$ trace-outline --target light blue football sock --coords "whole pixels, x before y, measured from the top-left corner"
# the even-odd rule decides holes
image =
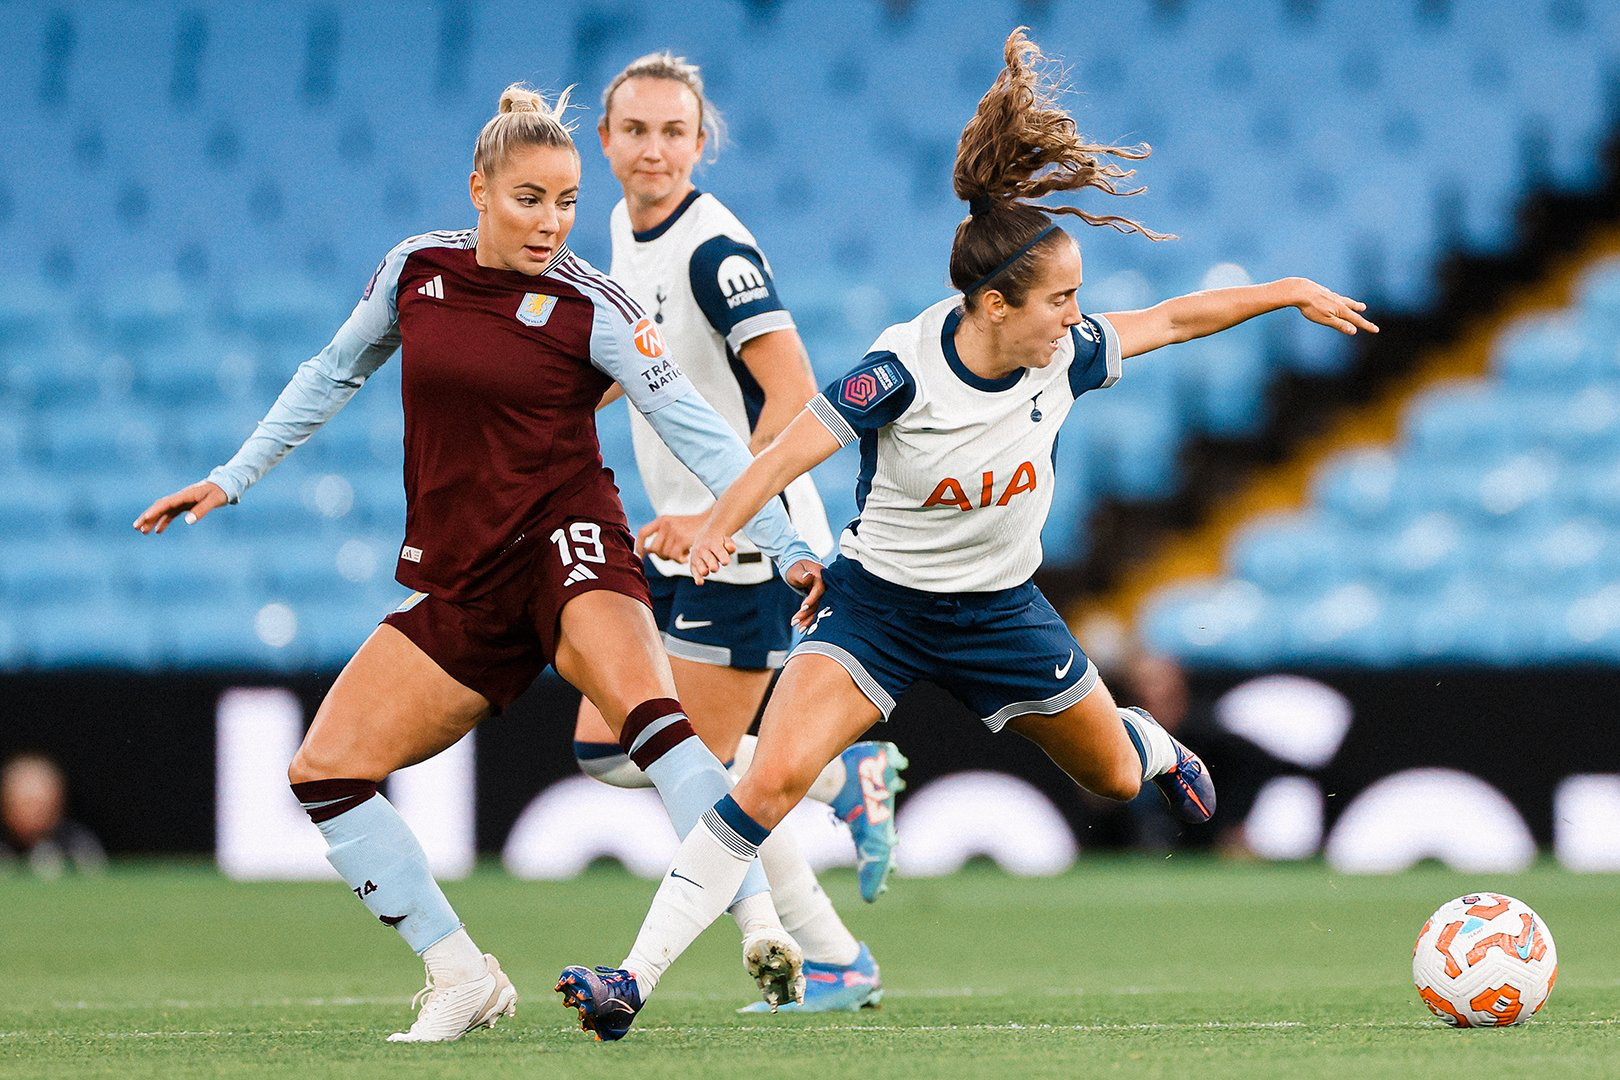
[[[645,766],[644,770],[653,781],[679,836],[684,840],[701,817],[721,800],[728,797],[732,784],[731,778],[714,754],[694,735],[682,741]],[[755,859],[749,867],[741,886],[734,896],[732,903],[770,890],[761,862]]]
[[[379,792],[348,811],[317,824],[329,845],[327,858],[357,896],[380,921],[395,928],[418,955],[462,926],[461,922],[429,871],[425,851],[395,808]]]

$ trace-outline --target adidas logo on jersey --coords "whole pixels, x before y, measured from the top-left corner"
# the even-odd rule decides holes
[[[441,275],[435,275],[432,279],[420,286],[416,291],[420,294],[436,299],[443,299],[445,294]]]
[[[576,564],[566,577],[563,586],[567,587],[588,580],[596,580],[598,576],[582,564]]]

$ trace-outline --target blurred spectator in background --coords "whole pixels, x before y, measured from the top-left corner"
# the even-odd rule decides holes
[[[70,870],[82,873],[98,873],[106,866],[106,855],[99,841],[83,826],[66,818],[66,783],[62,772],[55,762],[41,754],[27,753],[14,756],[0,770],[0,871],[20,868],[46,878],[57,878]]]

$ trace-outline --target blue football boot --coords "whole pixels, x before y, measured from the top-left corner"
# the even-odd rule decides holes
[[[868,902],[873,902],[887,889],[887,880],[893,868],[894,850],[898,843],[894,822],[896,794],[907,786],[898,774],[910,763],[893,743],[864,740],[854,744],[840,755],[846,767],[846,779],[843,787],[831,803],[834,812],[849,826],[856,850],[860,895]]]
[[[570,966],[563,970],[554,989],[563,995],[563,1006],[578,1009],[582,1030],[593,1032],[598,1041],[615,1041],[626,1034],[643,1004],[635,975],[627,970],[598,966],[593,970],[583,966]]]
[[[1183,820],[1194,823],[1205,823],[1212,817],[1216,808],[1216,791],[1208,770],[1201,759],[1172,735],[1170,740],[1175,745],[1177,758],[1175,766],[1167,772],[1152,778],[1173,813]],[[1139,707],[1125,707],[1156,726],[1160,726],[1150,713]]]
[[[853,963],[846,965],[828,965],[806,960],[804,964],[805,991],[802,1003],[783,1003],[775,1012],[818,1012],[857,1011],[861,1008],[878,1008],[883,994],[879,969],[867,945],[863,942]],[[740,1014],[772,1011],[764,1001],[758,1001],[738,1010]]]

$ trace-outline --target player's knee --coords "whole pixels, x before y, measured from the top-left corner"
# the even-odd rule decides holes
[[[367,776],[375,770],[355,761],[349,760],[343,755],[330,752],[318,746],[313,746],[306,741],[295,754],[288,768],[288,779],[291,785],[342,777]],[[383,777],[375,777],[379,782]]]
[[[739,790],[747,783],[747,795],[756,804],[770,809],[766,815],[778,821],[785,816],[804,796],[813,782],[818,771],[807,771],[803,763],[780,759],[770,760],[756,758],[739,786]]]
[[[290,762],[287,773],[289,785],[297,785],[324,778],[322,774],[315,769],[305,753],[301,746]]]

